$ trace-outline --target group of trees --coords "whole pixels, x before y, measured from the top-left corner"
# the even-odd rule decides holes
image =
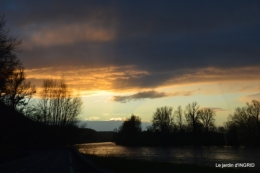
[[[11,112],[9,110],[13,110],[10,114],[17,114],[13,112],[14,111],[20,115],[28,118],[36,122],[46,126],[53,127],[67,127],[75,126],[76,121],[81,109],[82,102],[80,96],[73,94],[72,90],[70,90],[64,79],[57,80],[51,79],[45,79],[42,86],[37,98],[32,101],[32,97],[36,92],[36,87],[26,80],[25,69],[22,63],[19,59],[16,54],[19,50],[19,46],[22,41],[9,36],[8,30],[5,29],[5,24],[6,22],[3,15],[0,20],[0,104],[5,105],[7,112]],[[5,112],[2,109],[1,112]],[[5,116],[2,113],[1,116]]]
[[[143,143],[149,144],[149,141],[153,143],[159,143],[157,141],[164,141],[161,143],[167,144],[172,143],[172,134],[182,134],[182,136],[186,136],[181,143],[190,144],[196,144],[195,140],[198,140],[199,135],[203,134],[204,143],[206,144],[209,139],[208,137],[208,133],[216,128],[214,124],[215,118],[215,113],[212,109],[208,108],[199,109],[198,103],[194,102],[187,105],[185,110],[182,110],[181,106],[178,107],[176,111],[173,112],[173,108],[168,106],[157,108],[152,118],[152,125],[147,128],[148,134],[141,133],[141,118],[137,116],[133,115],[122,124],[118,131],[118,134],[116,142],[121,144],[133,145]]]
[[[78,116],[80,112],[82,103],[81,98],[77,95],[73,95],[71,90],[68,87],[68,86],[63,79],[59,80],[49,79],[45,79],[43,82],[42,90],[40,94],[41,99],[34,105],[29,108],[30,112],[26,115],[35,121],[40,122],[46,125],[51,125],[58,126],[62,127],[75,124]]]
[[[119,144],[128,145],[202,145],[232,145],[236,146],[241,145],[260,145],[260,124],[259,120],[260,108],[260,102],[255,100],[250,103],[247,103],[246,106],[236,108],[234,114],[229,116],[229,120],[223,126],[217,127],[215,125],[215,111],[209,108],[199,108],[198,104],[195,102],[188,104],[184,110],[180,106],[173,112],[173,107],[163,107],[157,108],[152,117],[152,125],[148,127],[146,131],[141,131],[141,119],[137,116],[133,115],[123,123],[119,129],[116,142]]]
[[[239,143],[245,143],[248,145],[259,145],[260,143],[260,135],[259,137],[260,131],[260,124],[259,120],[260,108],[260,102],[256,100],[252,100],[251,103],[247,103],[246,106],[236,108],[234,114],[229,116],[229,119],[225,124],[226,131],[233,133]]]
[[[212,109],[208,108],[199,109],[197,102],[193,102],[193,103],[187,105],[185,110],[182,110],[181,106],[180,105],[174,113],[173,114],[173,109],[174,108],[165,106],[166,107],[157,108],[156,111],[153,116],[152,121],[152,126],[147,128],[149,129],[147,130],[154,131],[164,132],[185,131],[190,131],[194,133],[198,131],[203,131],[207,132],[214,129],[215,127],[214,123],[215,119],[215,113]]]

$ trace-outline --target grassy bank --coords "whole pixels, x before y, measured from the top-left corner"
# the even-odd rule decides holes
[[[104,157],[93,155],[84,154],[86,155],[84,156],[91,160],[98,166],[107,169],[115,171],[117,173],[142,173],[146,172],[153,173],[171,173],[175,172],[196,173],[209,173],[207,172],[214,173],[234,173],[255,172],[260,172],[251,168],[218,168],[205,166],[201,166],[188,164],[182,164],[166,163],[138,160],[132,160],[123,158],[113,157],[107,156],[109,157]]]

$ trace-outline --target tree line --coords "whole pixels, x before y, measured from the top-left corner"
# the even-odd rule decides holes
[[[215,113],[212,109],[208,108],[199,109],[197,102],[193,102],[193,103],[187,105],[185,110],[184,111],[180,105],[173,113],[173,108],[171,107],[166,107],[168,106],[157,108],[156,111],[153,116],[152,121],[152,126],[147,128],[151,131],[165,132],[184,131],[190,131],[194,133],[198,131],[203,131],[207,132],[215,128]]]
[[[115,140],[117,144],[126,145],[190,145],[221,146],[229,145],[230,146],[238,146],[242,145],[251,146],[259,146],[260,142],[260,136],[259,138],[260,128],[259,116],[260,110],[260,102],[252,99],[252,103],[248,103],[243,107],[237,107],[233,115],[229,115],[228,121],[222,126],[215,126],[215,118],[216,114],[214,110],[209,108],[200,108],[197,102],[190,103],[183,109],[179,105],[174,112],[172,107],[160,107],[155,110],[151,121],[152,125],[142,132],[141,125],[141,118],[137,116],[133,115],[125,121],[123,123],[119,128]]]

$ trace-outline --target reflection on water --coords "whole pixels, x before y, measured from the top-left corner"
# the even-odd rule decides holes
[[[216,163],[255,163],[255,167],[259,167],[260,163],[260,150],[255,148],[247,148],[239,147],[241,148],[223,147],[213,147],[209,148],[205,147],[198,148],[184,147],[128,147],[115,145],[114,143],[108,142],[103,143],[95,143],[83,144],[79,145],[79,151],[83,153],[99,155],[106,156],[115,156],[119,157],[139,159],[157,161],[167,162],[188,163],[193,163],[209,165],[213,166]]]

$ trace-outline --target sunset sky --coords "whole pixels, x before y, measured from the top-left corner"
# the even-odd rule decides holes
[[[240,0],[221,1],[217,0],[147,1],[126,1],[90,0],[86,1],[78,0],[47,0],[43,1],[25,0],[1,0],[0,15],[4,14],[7,21],[6,26],[9,30],[9,34],[22,40],[21,51],[16,54],[22,61],[26,69],[27,79],[38,87],[42,85],[42,80],[48,78],[59,79],[62,75],[72,89],[81,91],[83,103],[83,111],[80,117],[84,120],[120,120],[129,117],[132,113],[141,117],[142,121],[150,121],[157,107],[166,106],[172,106],[175,110],[180,104],[184,109],[187,104],[197,101],[201,108],[213,108],[216,112],[216,124],[220,125],[227,120],[228,115],[233,113],[236,107],[245,105],[245,103],[254,99],[260,100],[260,1]]]

